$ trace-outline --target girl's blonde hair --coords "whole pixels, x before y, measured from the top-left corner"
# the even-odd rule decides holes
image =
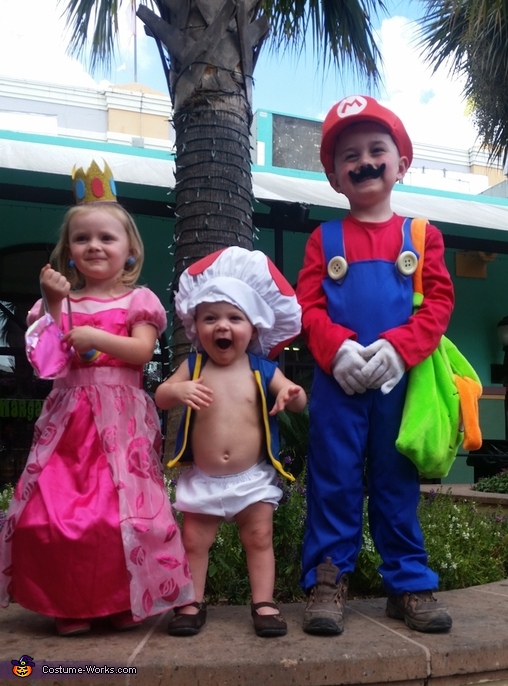
[[[67,211],[60,229],[60,237],[50,257],[50,261],[54,268],[66,277],[70,283],[73,290],[77,290],[85,287],[85,279],[75,266],[70,266],[69,262],[71,258],[69,243],[69,231],[73,218],[90,211],[100,209],[120,220],[126,231],[130,246],[131,255],[134,259],[133,264],[126,264],[119,280],[124,286],[134,287],[140,275],[144,259],[144,248],[139,231],[132,217],[122,206],[115,202],[96,202],[73,207]]]

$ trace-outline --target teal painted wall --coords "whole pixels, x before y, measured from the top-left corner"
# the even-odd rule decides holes
[[[497,337],[497,324],[508,312],[508,255],[500,254],[491,262],[486,265],[486,279],[459,277],[455,276],[455,253],[447,251],[447,265],[454,282],[456,301],[448,332],[449,337],[460,346],[461,350],[473,364],[485,385],[490,385],[490,364],[503,362],[503,353]]]

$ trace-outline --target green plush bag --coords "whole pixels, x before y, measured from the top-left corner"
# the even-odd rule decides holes
[[[420,474],[426,478],[439,478],[447,476],[464,439],[464,422],[467,423],[468,442],[472,449],[481,447],[477,399],[481,393],[480,381],[473,367],[452,342],[443,335],[437,348],[431,355],[409,370],[405,403],[396,448],[414,463]],[[420,255],[417,271],[414,275],[414,306],[416,311],[423,300],[421,280],[426,220],[413,220],[411,229],[413,242]]]
[[[426,478],[440,478],[448,475],[464,437],[464,433],[460,417],[460,399],[448,353],[452,348],[455,355],[462,355],[451,341],[443,336],[437,348],[432,354],[410,370],[402,419],[396,445],[397,449],[415,464],[420,474]]]

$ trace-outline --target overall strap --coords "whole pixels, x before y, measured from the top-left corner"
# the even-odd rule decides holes
[[[403,221],[401,229],[402,235],[402,241],[399,255],[405,251],[410,251],[415,253],[419,259],[421,252],[417,248],[413,240],[411,227],[412,225],[412,220],[406,217]]]
[[[192,380],[196,380],[200,375],[203,364],[203,353],[189,353],[188,360],[189,372]]]
[[[411,236],[414,248],[419,254],[417,268],[413,275],[413,287],[414,293],[420,293],[423,297],[423,290],[422,275],[425,247],[425,240],[426,226],[429,220],[422,218],[414,218],[411,222]]]
[[[187,453],[189,434],[192,416],[192,408],[186,407],[184,411],[177,431],[175,450],[173,458],[169,460],[166,466],[170,468],[174,467],[182,457],[184,460]],[[200,353],[190,353],[187,360],[190,375],[192,380],[198,379],[203,365],[203,355]]]
[[[326,265],[333,257],[340,256],[345,258],[345,252],[343,234],[343,227],[341,219],[334,219],[321,224],[321,228],[322,244],[325,262]]]

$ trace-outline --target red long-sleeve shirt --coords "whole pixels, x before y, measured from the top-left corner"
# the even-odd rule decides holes
[[[428,224],[426,230],[423,270],[422,274],[424,301],[418,312],[412,315],[405,324],[380,333],[380,337],[388,340],[400,354],[409,368],[417,364],[431,354],[438,344],[441,336],[446,330],[453,310],[454,298],[453,285],[444,261],[444,244],[442,234],[435,226]],[[331,363],[338,349],[347,338],[357,339],[356,332],[332,321],[327,312],[326,295],[321,285],[327,274],[327,266],[323,252],[320,226],[310,236],[305,249],[304,263],[298,278],[297,295],[302,308],[302,320],[304,337],[315,360],[324,371],[330,373]],[[345,256],[348,264],[360,260],[381,259],[395,262],[401,249],[401,229],[404,218],[394,214],[389,221],[381,223],[370,223],[360,222],[348,214],[343,221]]]

